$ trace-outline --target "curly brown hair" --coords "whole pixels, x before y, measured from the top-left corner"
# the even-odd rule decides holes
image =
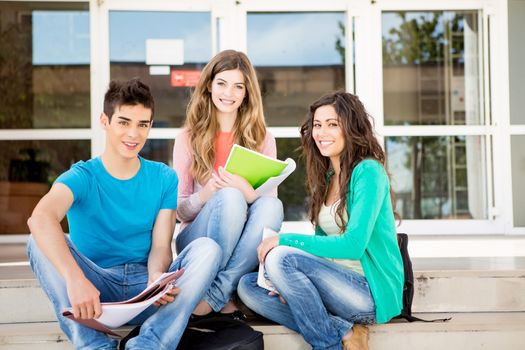
[[[302,152],[306,162],[307,180],[308,191],[310,196],[308,215],[311,222],[316,225],[318,221],[318,215],[327,195],[329,186],[329,179],[333,172],[329,158],[322,155],[317,147],[312,135],[314,115],[317,109],[323,106],[331,105],[338,116],[340,127],[344,137],[345,147],[340,155],[339,194],[339,203],[336,209],[336,214],[339,220],[335,220],[343,233],[346,228],[346,221],[344,215],[347,205],[347,194],[352,172],[359,162],[366,159],[375,159],[386,168],[386,159],[385,154],[375,135],[372,123],[372,119],[357,96],[344,91],[336,91],[323,96],[311,105],[306,119],[301,127]],[[390,193],[392,204],[395,211],[395,201],[393,192],[390,186]],[[394,213],[398,219],[398,213]]]

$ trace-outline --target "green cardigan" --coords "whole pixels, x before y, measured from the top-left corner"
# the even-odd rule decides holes
[[[395,222],[390,198],[388,177],[385,170],[381,164],[374,160],[367,159],[360,162],[354,169],[352,173],[347,196],[347,208],[349,220],[344,234],[332,236],[328,236],[317,226],[315,235],[291,234],[280,234],[279,244],[297,248],[317,256],[329,258],[359,260],[371,290],[376,306],[376,323],[383,323],[400,314],[402,307],[402,294],[404,282],[403,264],[397,242]]]

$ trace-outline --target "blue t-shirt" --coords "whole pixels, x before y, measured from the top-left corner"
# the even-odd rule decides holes
[[[74,201],[67,214],[71,239],[79,251],[99,266],[104,268],[129,263],[146,263],[151,246],[153,225],[160,209],[177,209],[177,194],[178,178],[174,170],[162,163],[147,160],[139,157],[141,164],[139,171],[133,178],[126,180],[116,179],[108,173],[99,156],[86,162],[81,161],[75,164],[66,172],[59,176],[56,182],[66,185],[74,194]]]

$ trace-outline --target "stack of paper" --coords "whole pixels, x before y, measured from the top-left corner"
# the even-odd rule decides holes
[[[147,308],[158,300],[168,292],[176,280],[183,274],[184,270],[182,269],[172,272],[163,274],[138,295],[125,301],[117,302],[111,302],[101,303],[102,309],[102,315],[97,319],[75,319],[71,308],[66,309],[62,314],[64,316],[96,330],[113,335],[119,336],[110,330],[119,327],[127,323]]]

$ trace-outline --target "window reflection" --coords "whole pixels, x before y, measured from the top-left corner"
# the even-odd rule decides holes
[[[63,172],[69,169],[71,165],[80,160],[86,160],[90,158],[90,141],[84,140],[74,141],[0,141],[0,234],[15,234],[28,233],[26,222],[34,207],[40,199],[49,189],[54,180]],[[63,228],[67,233],[67,226],[64,221]]]
[[[9,2],[0,1],[1,22],[0,31],[1,42],[0,49],[0,129],[63,128],[90,127],[89,25],[88,5],[81,3]]]
[[[484,138],[477,136],[440,136],[436,137],[386,137],[386,148],[389,171],[392,177],[392,185],[396,195],[397,210],[404,219],[487,219],[486,178],[486,166],[483,152],[484,146]]]
[[[508,56],[509,62],[509,89],[510,111],[510,120],[511,124],[525,124],[525,99],[522,97],[525,96],[525,86],[523,82],[525,79],[525,68],[523,64],[525,61],[525,52],[523,42],[524,40],[523,35],[525,32],[525,1],[512,0],[508,2],[508,40],[509,52]],[[521,225],[525,226],[525,223]]]
[[[521,135],[511,137],[512,183],[513,207],[514,225],[517,227],[525,227],[525,183],[523,179],[525,172],[525,136]]]
[[[270,126],[297,126],[304,117],[310,104],[326,92],[345,88],[345,32],[346,26],[344,13],[249,13],[247,34],[248,54],[256,68],[261,88],[266,119]]]
[[[301,143],[299,138],[277,138],[277,147],[278,159],[284,160],[288,158],[294,159],[297,165],[296,169],[278,188],[278,198],[282,201],[284,208],[284,221],[302,221],[307,220],[306,207],[307,202],[306,191],[306,173],[304,161],[300,156],[301,152],[299,148]]]
[[[386,12],[382,14],[383,52],[383,87],[385,125],[469,125],[482,124],[480,84],[481,79],[480,54],[480,29],[477,11],[437,11],[433,12]]]
[[[139,154],[146,159],[164,163],[173,168],[173,164],[172,157],[173,153],[174,139],[169,140],[161,139],[149,139]]]
[[[185,118],[186,109],[191,93],[191,81],[189,86],[172,86],[172,75],[174,71],[181,71],[200,72],[211,57],[211,21],[209,12],[147,12],[113,11],[109,15],[110,23],[110,79],[124,80],[139,77],[151,87],[155,100],[155,120],[154,127],[181,127]],[[146,62],[146,43],[147,39],[179,39],[183,41],[183,64],[174,64],[165,66],[167,73],[154,73]]]

